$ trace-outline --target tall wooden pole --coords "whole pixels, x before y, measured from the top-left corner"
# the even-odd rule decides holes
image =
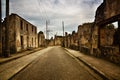
[[[9,32],[9,0],[6,0],[6,23],[5,28],[6,26],[5,33],[5,57],[9,57],[10,55],[10,42],[9,44],[10,39],[9,41],[10,38],[9,35],[10,37]]]
[[[2,54],[2,4],[1,0],[0,1],[0,57]]]
[[[47,19],[46,21],[46,40],[47,38]]]
[[[118,21],[118,33],[119,45],[119,53],[120,51],[120,18]]]
[[[64,21],[62,21],[62,25],[63,31],[63,45],[62,45],[64,48]]]
[[[46,40],[45,44],[46,42],[46,46],[47,48],[47,44],[48,34],[48,23],[46,19]]]
[[[63,33],[63,38],[64,36],[64,21],[62,21]]]

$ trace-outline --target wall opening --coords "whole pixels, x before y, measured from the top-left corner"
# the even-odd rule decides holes
[[[32,39],[32,48],[33,46],[33,37]]]
[[[24,45],[23,36],[20,36],[21,42],[21,49],[25,48],[24,47]]]

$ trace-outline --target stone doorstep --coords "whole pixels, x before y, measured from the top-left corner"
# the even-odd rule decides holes
[[[16,53],[15,55],[12,55],[9,58],[1,58],[1,60],[0,60],[0,65],[8,62],[30,54],[35,52],[41,50],[42,48],[39,49],[38,47],[37,49],[31,50],[30,51],[27,50],[28,51],[22,52],[17,55]],[[27,52],[26,54],[25,52]],[[25,54],[24,53],[25,53]]]

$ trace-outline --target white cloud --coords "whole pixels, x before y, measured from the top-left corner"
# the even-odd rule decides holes
[[[97,7],[101,4],[102,0],[10,0],[10,11],[11,13],[15,13],[26,19],[32,23],[33,24],[37,26],[38,26],[38,30],[45,31],[45,22],[46,20],[50,20],[50,24],[48,26],[52,31],[53,29],[53,33],[56,33],[56,31],[62,35],[62,21],[66,22],[65,23],[65,31],[69,32],[73,32],[71,31],[76,30],[77,32],[78,25],[86,22],[90,22],[94,21],[95,11]],[[5,4],[5,0],[1,0],[4,2],[3,7]]]

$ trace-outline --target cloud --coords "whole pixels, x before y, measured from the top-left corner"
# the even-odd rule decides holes
[[[59,35],[62,35],[62,21],[64,21],[65,25],[65,31],[69,32],[73,32],[71,31],[76,30],[77,32],[78,25],[86,22],[90,22],[94,21],[95,11],[98,6],[102,3],[102,0],[10,0],[10,13],[15,13],[19,15],[30,22],[38,27],[38,31],[45,31],[46,20],[48,20],[50,21],[50,25],[49,23],[48,28],[52,30],[51,33],[59,33]],[[5,5],[5,1],[6,0],[2,0],[4,3],[2,6],[4,6]]]

